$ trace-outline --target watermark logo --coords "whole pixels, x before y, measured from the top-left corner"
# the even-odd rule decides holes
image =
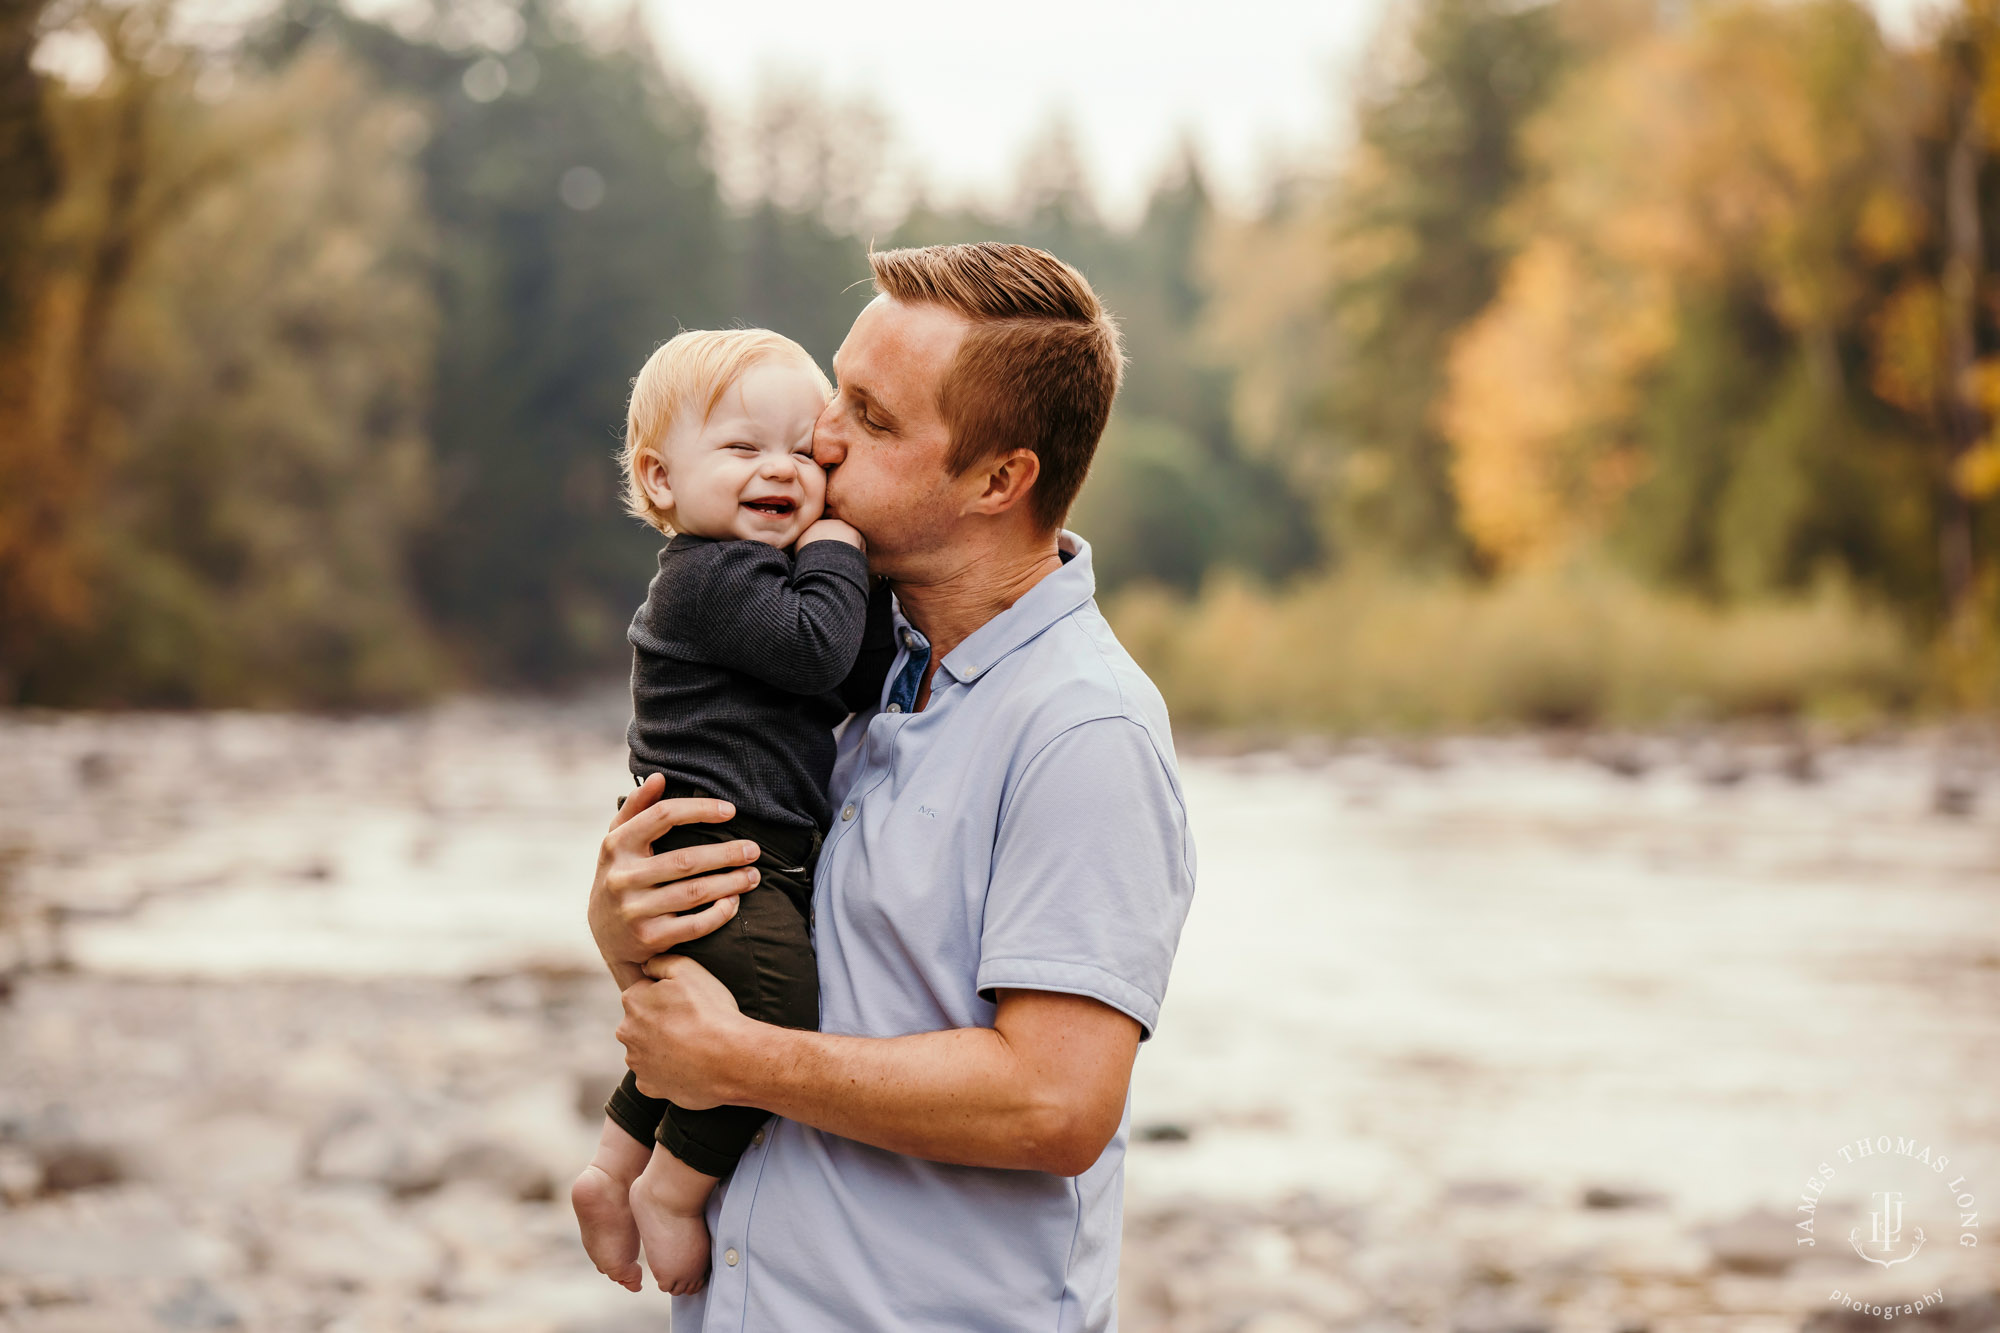
[[[1907,1262],[1919,1252],[1926,1239],[1921,1227],[1914,1228],[1914,1241],[1906,1252],[1897,1257],[1885,1257],[1899,1246],[1903,1229],[1903,1194],[1899,1191],[1877,1191],[1870,1196],[1875,1205],[1871,1213],[1871,1226],[1868,1247],[1864,1247],[1858,1226],[1851,1232],[1849,1239],[1856,1253],[1867,1262],[1888,1268]],[[1867,1248],[1876,1248],[1880,1253],[1870,1254]]]
[[[1803,1249],[1816,1249],[1823,1239],[1834,1245],[1840,1236],[1864,1263],[1915,1280],[1934,1280],[1939,1269],[1930,1260],[1905,1270],[1934,1240],[1964,1249],[1977,1248],[1982,1230],[1978,1196],[1967,1173],[1952,1166],[1952,1157],[1921,1141],[1900,1136],[1878,1135],[1844,1143],[1820,1162],[1808,1178],[1795,1209],[1796,1243]],[[1829,1298],[1834,1304],[1885,1319],[1926,1311],[1944,1303],[1942,1287],[1901,1295],[1884,1290],[1859,1293],[1836,1289]]]

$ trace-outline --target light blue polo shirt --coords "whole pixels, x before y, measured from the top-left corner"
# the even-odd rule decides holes
[[[911,712],[930,647],[897,611],[900,648],[879,708],[848,723],[831,783],[835,819],[818,863],[814,901],[823,1030],[879,1037],[993,1024],[996,989],[1034,989],[1092,996],[1153,1029],[1193,889],[1194,858],[1166,713],[1160,694],[1119,644],[1095,604],[1089,546],[1066,531],[1060,539],[1066,562],[942,659],[925,711]],[[674,1300],[674,1333],[895,1333],[902,1330],[1073,1332],[1113,1329],[1130,1098],[1116,1135],[1097,1162],[1079,1176],[941,1165],[774,1119],[709,1203],[714,1264],[704,1293]]]

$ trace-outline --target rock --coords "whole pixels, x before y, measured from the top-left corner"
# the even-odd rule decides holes
[[[1970,816],[1975,810],[1978,792],[1976,784],[1968,778],[1957,775],[1941,775],[1933,786],[1932,807],[1934,813],[1947,817],[1962,818]]]
[[[467,1180],[481,1182],[520,1202],[545,1202],[555,1198],[555,1182],[546,1168],[510,1145],[493,1142],[475,1142],[452,1150],[439,1165],[438,1181]]]
[[[1450,1326],[1453,1333],[1551,1333],[1551,1323],[1537,1312],[1520,1310],[1515,1301],[1510,1300],[1503,1306],[1486,1307],[1477,1305],[1471,1309],[1462,1309],[1453,1313]]]
[[[1321,1333],[1327,1326],[1297,1313],[1288,1311],[1271,1311],[1254,1316],[1239,1326],[1239,1333]]]
[[[1451,1204],[1493,1207],[1505,1206],[1521,1202],[1526,1196],[1526,1190],[1518,1183],[1501,1180],[1465,1180],[1450,1183],[1444,1193],[1444,1200]]]
[[[1782,772],[1793,781],[1802,784],[1813,784],[1819,782],[1822,776],[1816,750],[1809,744],[1799,743],[1788,750],[1781,765]]]
[[[1791,1220],[1762,1207],[1707,1231],[1705,1237],[1715,1262],[1726,1271],[1757,1276],[1778,1276],[1787,1271],[1799,1258]]]
[[[373,1192],[321,1189],[294,1200],[272,1241],[272,1266],[302,1279],[344,1291],[385,1290],[414,1294],[439,1279],[443,1256],[439,1243]]]
[[[299,1177],[307,1157],[305,1128],[267,1111],[233,1109],[185,1118],[166,1116],[135,1131],[134,1151],[147,1165],[148,1179],[187,1194],[235,1196],[264,1189],[287,1187]]]
[[[1751,773],[1748,764],[1732,751],[1722,751],[1712,755],[1697,768],[1697,778],[1704,785],[1713,787],[1726,788],[1738,785]]]
[[[609,1076],[578,1072],[573,1078],[573,1103],[577,1116],[586,1123],[596,1125],[604,1119],[604,1107],[611,1094],[622,1080],[622,1075]]]
[[[1191,1139],[1192,1131],[1187,1125],[1171,1122],[1157,1122],[1135,1128],[1132,1136],[1134,1141],[1150,1143],[1185,1143]]]
[[[1607,738],[1585,746],[1585,755],[1593,763],[1619,777],[1635,780],[1642,777],[1649,771],[1650,765],[1644,753],[1636,744]]]
[[[657,1310],[650,1308],[563,1323],[555,1333],[661,1333],[662,1327],[661,1317]]]
[[[1390,747],[1389,754],[1394,763],[1422,772],[1439,772],[1449,767],[1449,760],[1441,747],[1427,740],[1398,742]]]
[[[216,1329],[241,1327],[243,1321],[234,1307],[217,1293],[209,1284],[198,1278],[192,1278],[167,1300],[154,1308],[154,1316],[165,1327],[177,1329]]]
[[[236,1262],[235,1249],[215,1236],[192,1228],[165,1201],[129,1190],[115,1190],[80,1198],[66,1196],[0,1214],[0,1272],[39,1278],[102,1281],[109,1263],[115,1267],[115,1282],[122,1284],[152,1279],[188,1279]]]
[[[400,1198],[436,1190],[446,1179],[440,1167],[448,1149],[434,1138],[413,1127],[393,1127],[365,1113],[340,1120],[308,1150],[306,1175],[311,1179],[333,1183],[363,1183],[379,1186]]]
[[[25,1203],[39,1193],[42,1179],[41,1166],[32,1153],[21,1146],[0,1147],[0,1199],[9,1204]]]
[[[1454,1315],[1451,1326],[1453,1333],[1551,1333],[1551,1324],[1540,1316],[1508,1312],[1479,1312],[1469,1313],[1461,1312]]]
[[[53,1195],[113,1185],[125,1179],[127,1173],[117,1153],[103,1146],[77,1142],[61,1142],[38,1147],[35,1152],[40,1173],[39,1193]]]
[[[1616,1210],[1655,1207],[1662,1205],[1665,1201],[1662,1195],[1650,1191],[1602,1186],[1590,1186],[1582,1193],[1581,1203],[1584,1208],[1595,1210]]]

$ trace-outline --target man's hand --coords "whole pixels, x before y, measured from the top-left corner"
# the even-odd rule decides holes
[[[858,530],[838,518],[823,517],[809,525],[797,541],[796,545],[801,548],[815,541],[830,540],[840,541],[866,552],[866,542]]]
[[[751,865],[760,854],[756,843],[744,841],[686,847],[655,856],[651,845],[670,829],[683,824],[724,821],[734,816],[734,807],[726,802],[702,799],[660,800],[666,782],[656,773],[625,799],[601,844],[587,915],[595,943],[621,989],[644,978],[639,965],[660,952],[714,931],[735,914],[738,895],[757,885],[759,874]]]
[[[665,1099],[693,1111],[726,1104],[720,1085],[732,1061],[731,1042],[755,1024],[743,1017],[730,991],[700,964],[679,955],[662,955],[649,960],[643,969],[649,978],[626,988],[623,994],[625,1017],[615,1034],[627,1049],[627,1063],[636,1075],[640,1093]]]

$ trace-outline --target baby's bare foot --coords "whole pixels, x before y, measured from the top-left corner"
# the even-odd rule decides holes
[[[595,1267],[613,1281],[636,1293],[643,1288],[643,1273],[639,1263],[640,1235],[630,1205],[630,1187],[648,1159],[649,1150],[608,1120],[596,1154],[572,1185],[571,1198],[585,1250]]]
[[[656,1148],[652,1160],[630,1189],[630,1210],[643,1243],[645,1260],[661,1290],[674,1295],[692,1295],[704,1287],[710,1263],[710,1241],[703,1214],[707,1198],[717,1181],[676,1160],[663,1148]]]

